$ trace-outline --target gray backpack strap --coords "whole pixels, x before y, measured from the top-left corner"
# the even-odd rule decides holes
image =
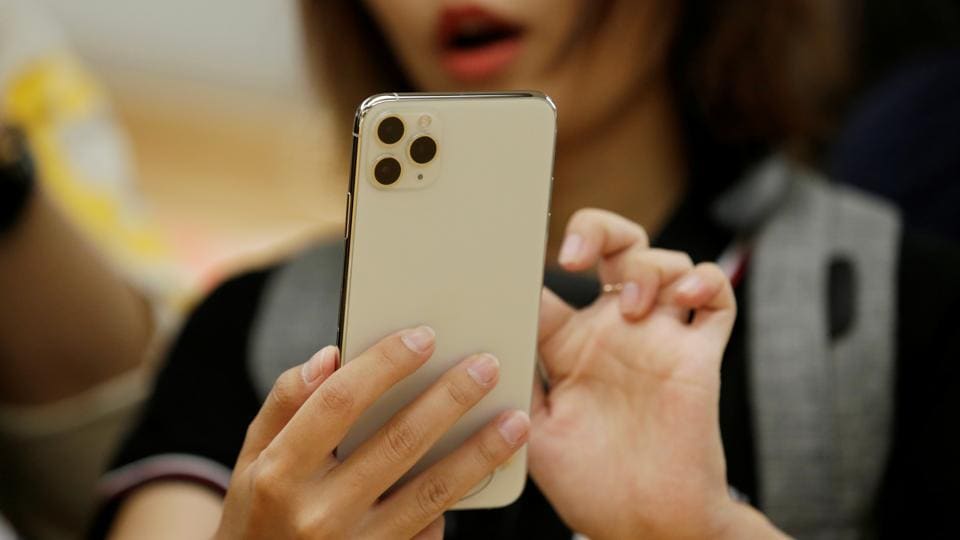
[[[792,535],[807,538],[859,538],[869,533],[868,516],[887,461],[891,428],[895,353],[897,270],[900,230],[899,216],[892,207],[858,192],[830,184],[810,173],[793,169],[783,160],[776,174],[790,174],[791,182],[784,201],[757,236],[751,260],[747,307],[749,311],[749,359],[761,506],[772,521]],[[853,320],[847,331],[832,343],[829,336],[829,266],[838,258],[849,262],[853,270]]]
[[[304,362],[325,345],[336,344],[343,259],[343,246],[341,241],[318,246],[288,263],[272,274],[265,286],[258,314],[253,323],[249,346],[249,371],[255,388],[261,398],[266,397],[277,377],[288,368]]]

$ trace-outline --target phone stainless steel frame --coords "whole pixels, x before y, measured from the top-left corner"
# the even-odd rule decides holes
[[[515,148],[510,148],[508,163],[491,165],[491,172],[498,173],[490,188],[473,186],[446,199],[433,200],[433,204],[463,205],[468,193],[481,196],[487,202],[495,200],[489,190],[500,189],[511,180],[525,180],[525,185],[500,194],[506,197],[519,197],[508,201],[513,212],[529,211],[529,217],[515,219],[518,229],[515,239],[503,239],[507,256],[523,261],[522,271],[500,278],[502,291],[489,291],[495,298],[501,298],[521,308],[498,318],[517,317],[516,328],[507,339],[510,343],[501,347],[503,352],[530,351],[526,366],[515,362],[508,367],[501,356],[501,380],[496,389],[482,401],[478,411],[472,411],[456,426],[459,432],[448,436],[461,441],[466,430],[478,427],[479,415],[506,408],[529,408],[535,364],[536,326],[549,217],[549,207],[553,173],[553,156],[556,133],[556,107],[548,97],[538,92],[494,92],[490,93],[452,93],[430,94],[408,93],[379,94],[366,99],[358,108],[355,118],[345,226],[345,249],[337,342],[343,352],[341,361],[361,350],[350,351],[351,339],[347,334],[351,313],[352,263],[356,248],[358,205],[363,204],[358,195],[361,187],[365,189],[368,207],[362,219],[376,223],[381,233],[391,234],[385,225],[377,222],[386,219],[383,194],[360,184],[368,175],[371,147],[366,130],[376,131],[373,121],[383,116],[371,116],[376,110],[384,115],[393,110],[411,111],[420,109],[436,112],[438,122],[459,126],[464,135],[463,123],[474,122],[485,136],[462,137],[466,142],[441,141],[441,149],[458,144],[469,144],[468,148],[454,148],[464,160],[477,152],[494,151],[497,133],[489,117],[501,118],[509,124],[501,131],[527,129],[527,137],[514,136]],[[526,479],[525,448],[454,508],[488,508],[508,504],[518,497]],[[380,411],[367,411],[376,418],[361,419],[338,450],[351,451],[373,428],[374,420],[382,424],[401,403],[414,397],[409,388],[398,390],[400,396],[385,396],[381,401],[390,401],[393,405],[380,407]],[[446,171],[475,180],[473,169],[463,168],[460,163],[443,163]],[[462,241],[477,240],[481,246],[490,244],[491,238],[484,238],[482,223],[478,230],[479,237],[470,239],[469,223],[462,230],[469,236]],[[471,332],[442,332],[438,330],[438,351],[452,339],[450,335]],[[437,456],[433,449],[411,473],[416,473]],[[442,439],[435,448],[449,450],[452,444]],[[371,246],[365,245],[366,260],[376,259],[385,255],[370,256]],[[429,287],[428,276],[417,276],[422,287]],[[371,335],[370,322],[362,320],[363,331]],[[461,347],[479,347],[484,343],[464,342]],[[359,301],[371,313],[369,298]],[[368,287],[376,285],[365,271]],[[523,296],[522,303],[508,300],[515,296]],[[364,240],[367,244],[380,242],[367,236]],[[383,251],[393,249],[388,245],[376,246]],[[399,329],[382,328],[383,334]],[[395,216],[399,220],[412,219],[408,216]],[[451,180],[440,175],[439,183]],[[429,240],[442,247],[440,239]],[[409,313],[408,317],[419,317],[419,313]],[[491,343],[499,343],[505,340],[492,339]],[[456,159],[448,155],[437,159]],[[398,191],[395,196],[410,195]],[[502,351],[492,350],[498,357]]]

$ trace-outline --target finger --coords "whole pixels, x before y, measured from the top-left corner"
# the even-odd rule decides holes
[[[444,535],[445,525],[445,521],[443,515],[435,520],[423,530],[418,533],[412,540],[442,540]]]
[[[539,325],[538,347],[540,354],[540,363],[538,367],[544,368],[542,374],[546,380],[544,382],[549,385],[558,380],[570,372],[575,365],[576,359],[569,355],[563,355],[553,354],[556,347],[554,341],[555,336],[559,335],[560,331],[575,315],[576,311],[547,288],[542,288]]]
[[[430,327],[422,326],[395,333],[385,338],[355,358],[345,363],[322,383],[269,445],[268,450],[276,452],[285,467],[307,474],[317,471],[359,416],[387,390],[425,363],[435,349],[435,333]]]
[[[675,303],[686,308],[694,310],[694,316],[690,324],[696,326],[717,326],[716,330],[722,334],[728,334],[736,315],[736,299],[730,282],[718,265],[711,263],[703,263],[698,265],[674,285],[668,293]]]
[[[256,457],[278,434],[321,383],[334,372],[339,359],[339,349],[334,346],[327,346],[315,354],[304,364],[289,369],[279,376],[257,415],[248,427],[244,443],[238,461],[238,468]]]
[[[612,212],[596,209],[583,209],[576,212],[568,222],[565,238],[560,251],[559,260],[560,265],[569,271],[580,271],[588,269],[597,263],[600,258],[610,256],[633,246],[649,247],[648,235],[641,226]]]
[[[692,260],[686,253],[670,250],[633,247],[601,261],[598,270],[599,276],[604,283],[623,283],[623,289],[620,293],[619,298],[621,313],[629,319],[636,320],[646,315],[656,302],[662,287],[667,286],[691,270],[694,266]]]
[[[372,511],[376,514],[371,521],[379,530],[370,536],[380,536],[377,532],[393,531],[392,536],[410,536],[421,530],[462,498],[468,492],[505,462],[526,442],[530,427],[529,417],[520,410],[505,413],[483,428],[452,453],[394,492]]]
[[[679,304],[691,309],[717,311],[736,309],[735,299],[730,282],[719,266],[713,263],[701,263],[689,271],[669,289],[673,300]]]
[[[361,512],[379,497],[417,462],[451,426],[495,387],[499,372],[499,361],[491,354],[480,354],[470,357],[448,371],[410,404],[406,406],[325,478],[325,482],[335,492],[346,495],[346,499],[352,501],[353,508],[344,510]]]
[[[548,288],[544,287],[541,292],[538,333],[538,342],[543,343],[547,341],[569,321],[571,317],[575,314],[575,310],[567,304]]]
[[[538,368],[532,384],[531,418],[535,420],[541,415],[545,413],[547,405],[546,401],[547,397],[547,391],[545,387],[546,381],[543,380],[544,375],[541,368],[542,362],[538,354]]]

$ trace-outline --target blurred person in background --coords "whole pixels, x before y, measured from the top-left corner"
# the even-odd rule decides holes
[[[958,142],[956,127],[960,122],[960,102],[955,98],[960,92],[960,3],[955,0],[920,0],[909,5],[889,0],[874,0],[867,3],[863,11],[858,63],[862,65],[857,85],[860,89],[848,118],[828,153],[827,165],[832,177],[896,202],[902,211],[904,223],[916,232],[960,241],[960,154],[956,150]]]
[[[30,538],[73,538],[89,524],[95,485],[109,456],[149,390],[150,361],[173,322],[174,285],[164,247],[135,191],[126,142],[99,86],[72,53],[59,30],[31,0],[0,0],[0,296],[3,300],[0,325],[0,509],[18,533]]]
[[[804,150],[831,126],[830,114],[847,69],[842,7],[831,1],[478,1],[467,4],[425,0],[303,1],[303,14],[321,83],[342,112],[345,135],[355,106],[368,94],[386,91],[543,90],[559,105],[559,127],[547,277],[542,310],[540,348],[551,385],[535,403],[531,425],[512,442],[528,441],[532,481],[518,501],[505,509],[442,514],[464,490],[462,474],[477,458],[454,454],[447,473],[384,496],[368,479],[389,480],[425,441],[418,441],[390,467],[376,460],[341,464],[325,453],[349,420],[323,411],[354,400],[331,389],[353,388],[359,401],[376,397],[358,384],[356,371],[386,351],[408,369],[433,347],[429,332],[398,333],[333,375],[335,337],[342,261],[341,242],[325,243],[286,263],[237,277],[217,289],[190,317],[168,359],[149,405],[101,484],[105,501],[96,532],[121,538],[256,535],[346,536],[373,532],[392,537],[426,536],[570,538],[573,530],[591,537],[707,536],[776,537],[779,529],[800,537],[942,537],[952,530],[960,449],[950,430],[960,415],[958,344],[950,336],[958,321],[960,253],[952,246],[912,235],[891,205],[830,182],[803,164]],[[618,307],[586,271],[599,262],[601,274],[658,271],[668,280],[645,283],[645,294],[683,289],[730,317],[733,301],[707,261],[716,261],[732,285],[739,308],[735,325],[692,325],[650,338],[661,305],[645,316],[634,288],[619,297],[623,318],[597,319]],[[705,359],[692,381],[612,375],[612,364],[647,369],[650,361],[684,366]],[[555,341],[576,340],[577,330],[632,346],[599,359],[566,353]],[[491,468],[512,449],[496,448],[482,463]],[[705,307],[680,293],[680,307]]]

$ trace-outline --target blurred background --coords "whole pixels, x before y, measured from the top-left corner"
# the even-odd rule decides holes
[[[169,0],[162,2],[131,2],[127,0],[6,0],[3,15],[10,25],[15,17],[21,35],[30,34],[37,50],[18,59],[18,66],[1,66],[4,78],[66,53],[74,55],[97,83],[114,115],[123,143],[129,145],[131,197],[141,197],[148,220],[171,257],[177,286],[202,290],[239,268],[288,253],[316,236],[336,232],[342,218],[342,195],[346,175],[333,138],[350,135],[329,130],[329,112],[307,80],[296,2],[289,0]],[[859,34],[857,86],[847,114],[855,119],[860,103],[870,103],[871,92],[904,69],[960,44],[960,3],[955,0],[866,0],[860,19],[852,22]],[[862,163],[838,160],[835,167],[862,170]]]
[[[134,2],[123,0],[13,0],[4,17],[19,11],[16,22],[22,34],[32,34],[35,50],[19,59],[20,65],[4,71],[23,73],[49,59],[72,53],[93,77],[111,107],[123,139],[129,144],[131,179],[172,260],[179,286],[204,289],[236,269],[287,253],[310,238],[334,231],[340,226],[346,177],[325,143],[326,112],[309,85],[305,73],[295,1],[233,0]]]
[[[18,26],[29,29],[41,52],[22,62],[19,68],[5,67],[5,76],[68,51],[94,76],[112,110],[123,139],[129,146],[131,180],[173,262],[175,277],[183,287],[204,289],[239,268],[288,253],[318,235],[336,232],[342,218],[342,195],[346,175],[333,138],[350,136],[329,130],[329,112],[307,80],[296,2],[289,0],[227,0],[144,2],[121,0],[4,0],[9,5],[3,17],[20,10]],[[960,3],[953,0],[866,0],[860,21],[852,21],[860,31],[857,86],[848,114],[854,119],[860,102],[869,102],[870,92],[903,69],[960,44]],[[841,162],[836,166],[862,170],[861,164]]]

